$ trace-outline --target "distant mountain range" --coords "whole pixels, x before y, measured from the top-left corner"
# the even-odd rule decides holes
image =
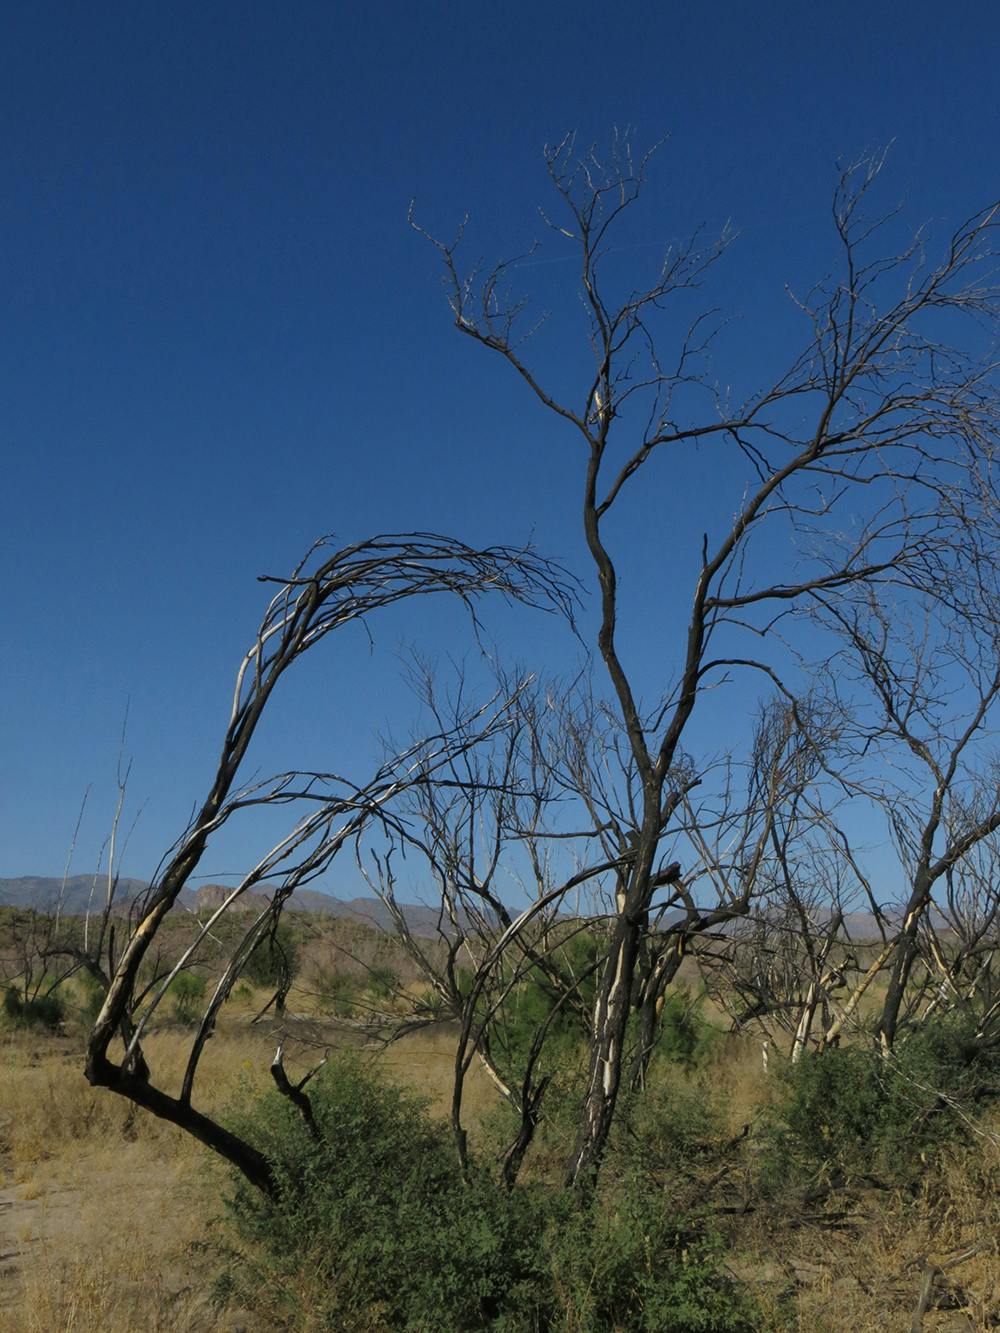
[[[62,894],[62,913],[81,917],[92,903],[92,910],[100,911],[106,889],[106,876],[78,875],[67,878],[63,891],[62,879],[51,877],[0,878],[0,907],[9,906],[54,912]],[[386,906],[376,897],[358,897],[347,901],[313,889],[303,888],[292,893],[284,910],[358,921],[389,933],[395,929]],[[174,910],[213,911],[223,902],[233,886],[206,884],[195,890],[184,889]],[[425,938],[438,935],[438,912],[420,904],[400,904],[411,933]],[[855,943],[877,939],[879,934],[876,920],[870,912],[846,913],[843,929]],[[114,914],[125,915],[133,902],[149,889],[148,882],[126,877],[118,881]],[[238,909],[260,911],[278,886],[266,883],[244,894],[234,906]],[[738,918],[719,928],[720,935],[736,934],[747,928],[746,918]],[[888,923],[898,923],[901,917],[900,909],[886,909]],[[934,912],[935,923],[940,929],[946,923]]]
[[[27,908],[47,912],[55,911],[61,898],[63,915],[82,916],[89,910],[101,911],[107,886],[106,876],[74,875],[63,882],[60,878],[33,876],[0,879],[0,906]],[[393,931],[393,922],[386,906],[376,897],[362,897],[346,900],[312,889],[298,889],[288,900],[285,910],[352,919],[384,931]],[[192,911],[215,910],[231,891],[231,886],[205,884],[195,890],[183,889],[176,908]],[[433,936],[437,934],[437,912],[418,904],[401,904],[405,919],[414,935]],[[117,885],[114,912],[119,915],[125,914],[131,904],[148,890],[149,882],[132,878],[120,878]],[[238,899],[238,906],[246,910],[261,910],[277,886],[264,883]]]

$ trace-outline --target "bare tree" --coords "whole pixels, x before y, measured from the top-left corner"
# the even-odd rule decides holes
[[[10,945],[0,968],[15,985],[24,1006],[59,993],[67,982],[81,973],[104,995],[108,987],[108,969],[113,967],[115,939],[115,914],[128,910],[120,900],[119,864],[139,815],[123,833],[121,827],[131,766],[123,760],[128,713],[126,708],[118,759],[115,807],[108,834],[97,858],[97,868],[92,876],[86,910],[81,918],[65,912],[67,881],[90,788],[84,794],[68,850],[67,861],[53,911],[13,913],[7,923]]]
[[[79,964],[61,952],[57,962],[53,952],[53,942],[55,937],[54,918],[50,914],[32,909],[4,909],[0,926],[0,984],[11,997],[6,1003],[15,1010],[30,1013],[39,1001],[45,1001],[55,994],[78,970]]]
[[[834,192],[833,225],[839,256],[836,275],[798,301],[809,329],[802,349],[768,386],[734,407],[710,377],[706,359],[721,321],[709,307],[688,320],[681,336],[671,335],[670,314],[684,315],[682,296],[703,284],[730,242],[728,234],[705,246],[698,239],[668,250],[656,278],[642,290],[620,289],[613,257],[623,222],[642,194],[651,157],[634,158],[628,137],[616,136],[607,155],[578,149],[571,135],[545,154],[560,213],[546,222],[575,257],[591,365],[573,397],[548,387],[529,359],[527,302],[507,290],[518,274],[518,259],[466,273],[460,266],[461,230],[453,242],[430,238],[442,259],[450,308],[458,331],[501,357],[578,444],[582,528],[600,599],[596,644],[627,744],[637,792],[607,952],[593,1012],[589,1083],[568,1179],[588,1183],[598,1170],[615,1112],[653,895],[662,878],[661,846],[675,828],[694,775],[681,749],[692,718],[713,684],[739,670],[762,673],[789,693],[778,668],[788,657],[774,625],[782,619],[785,637],[797,630],[797,611],[856,589],[919,588],[941,599],[957,549],[993,502],[991,465],[997,413],[988,364],[976,355],[980,322],[995,320],[998,305],[989,272],[999,207],[994,204],[959,226],[937,260],[929,260],[921,235],[901,247],[881,242],[895,230],[895,212],[868,211],[883,159],[866,159],[844,171]],[[641,472],[653,486],[656,466],[696,447],[704,450],[706,478],[725,468],[736,499],[728,520],[709,504],[690,588],[686,623],[676,624],[669,680],[657,705],[643,706],[620,626],[619,572],[609,520],[626,503]],[[663,565],[651,573],[654,585],[677,580],[685,563],[675,554],[684,524],[661,497],[656,519],[671,535]],[[791,553],[779,576],[765,554],[762,535]],[[905,980],[906,962],[900,960],[894,990]],[[700,929],[705,917],[694,910],[690,929]],[[962,320],[973,327],[963,346]]]
[[[869,213],[883,162],[868,159],[842,172],[832,205],[838,272],[796,303],[808,327],[801,349],[765,389],[734,405],[709,371],[722,319],[697,296],[731,239],[674,246],[643,289],[620,287],[616,253],[650,167],[618,136],[605,159],[567,139],[545,154],[560,213],[545,220],[576,260],[589,366],[572,397],[549,388],[528,358],[526,304],[508,291],[518,260],[464,274],[455,242],[435,241],[457,329],[503,358],[578,445],[581,527],[597,590],[596,670],[563,687],[503,675],[487,704],[443,703],[430,681],[423,691],[431,731],[390,751],[365,780],[296,770],[238,785],[256,727],[285,669],[332,631],[409,597],[447,591],[474,608],[485,592],[572,615],[574,586],[561,569],[523,549],[477,549],[424,533],[379,538],[331,554],[321,543],[277,590],[239,670],[218,766],[200,809],[162,864],[122,943],[101,933],[108,994],[89,1040],[87,1077],[190,1131],[266,1191],[272,1184],[267,1162],[246,1142],[192,1106],[201,1053],[244,966],[272,933],[287,898],[351,845],[431,993],[407,1014],[390,1005],[367,1025],[386,1039],[444,1015],[459,1025],[452,1118],[460,1159],[466,1161],[462,1087],[477,1060],[518,1116],[501,1175],[512,1186],[530,1146],[548,1081],[547,1041],[570,1020],[587,1048],[587,1083],[567,1183],[589,1188],[601,1166],[623,1079],[640,1089],[658,1040],[666,995],[693,948],[723,969],[759,1017],[786,1031],[792,1056],[836,1040],[879,971],[892,967],[881,1032],[888,1049],[900,1022],[928,1010],[928,988],[910,985],[921,947],[933,950],[928,911],[934,885],[965,874],[1000,823],[981,748],[996,693],[993,444],[998,416],[979,327],[998,313],[989,273],[997,206],[971,217],[932,261],[921,238],[892,247],[896,213]],[[658,608],[640,609],[629,636],[614,532],[636,498],[638,474],[652,487],[671,460],[699,449],[713,488],[702,513],[658,499],[662,562],[646,570],[651,589],[685,588],[686,611],[668,630],[667,674],[649,701],[638,686]],[[174,977],[196,962],[223,916],[264,881],[279,887],[241,932],[194,1035],[178,1096],[155,1085],[143,1038]],[[223,824],[260,808],[290,808],[290,830],[257,861],[166,967],[149,968],[162,924]],[[875,802],[888,813],[907,862],[910,897],[900,929],[883,910],[836,815],[838,800]],[[737,679],[770,699],[747,738],[711,744],[690,725]],[[410,933],[395,891],[401,853],[417,853],[441,905],[433,949]],[[844,954],[844,907],[860,894],[884,935],[877,958],[850,968]],[[306,1076],[292,1083],[279,1045],[271,1074],[314,1133]],[[528,992],[544,995],[544,1012],[526,1045],[512,1017]],[[827,678],[853,662],[851,683],[816,689],[816,653],[827,652]],[[909,784],[892,786],[878,766],[906,753]],[[948,713],[956,670],[964,714]],[[922,767],[934,781],[931,798],[913,774]],[[507,907],[512,884],[526,906]]]
[[[944,964],[940,954],[934,959],[935,930],[931,916],[936,886],[946,886],[942,900],[975,949],[978,929],[989,929],[989,907],[980,897],[971,918],[960,909],[955,890],[974,881],[1000,824],[994,735],[1000,686],[997,594],[991,551],[998,530],[989,511],[970,521],[956,554],[948,553],[947,587],[933,576],[925,587],[882,590],[859,588],[833,602],[818,593],[816,617],[840,640],[840,649],[828,659],[828,681],[845,719],[841,780],[884,811],[898,854],[904,899],[889,934],[889,980],[877,1031],[884,1052],[892,1049],[899,1027],[921,1011],[921,986],[908,993],[915,965],[921,957],[921,931],[930,950],[928,976]]]
[[[856,868],[836,821],[838,792],[831,793],[826,771],[837,739],[836,719],[813,699],[794,703],[779,697],[763,707],[750,760],[751,786],[735,829],[731,819],[709,821],[692,813],[689,834],[712,881],[742,870],[752,908],[726,935],[697,945],[697,956],[717,1003],[731,1015],[734,1030],[758,1027],[777,1050],[787,1037],[789,1057],[795,1063],[810,1045],[818,1012],[829,1027],[833,993],[842,987],[852,960],[844,918],[861,893]]]
[[[91,1084],[108,1088],[186,1130],[236,1166],[255,1185],[266,1191],[273,1187],[268,1162],[251,1144],[195,1108],[192,1095],[200,1057],[223,1005],[252,951],[261,944],[293,890],[319,876],[368,821],[390,818],[392,804],[403,792],[431,784],[456,757],[506,726],[510,700],[502,697],[466,710],[445,729],[415,741],[381,764],[372,776],[357,784],[332,772],[287,772],[239,787],[237,781],[261,717],[286,670],[332,632],[352,623],[366,624],[379,611],[402,600],[435,593],[448,593],[466,603],[475,621],[477,601],[490,592],[527,605],[572,613],[573,588],[559,568],[527,550],[504,547],[478,549],[432,534],[413,533],[378,537],[330,553],[327,542],[318,542],[289,578],[264,579],[279,586],[239,667],[219,762],[205,800],[157,873],[126,940],[110,960],[108,993],[89,1038],[86,1071]],[[219,921],[250,889],[266,881],[278,884],[272,899],[252,919],[217,984],[193,1039],[180,1092],[173,1096],[157,1086],[143,1050],[143,1034],[174,977],[191,964]],[[289,831],[247,872],[163,975],[141,980],[141,971],[165,918],[196,871],[213,834],[235,817],[262,808],[290,807],[297,816]],[[294,1086],[285,1074],[280,1046],[272,1070],[276,1085],[309,1117],[306,1078]],[[122,1052],[112,1059],[111,1046],[117,1037]]]
[[[467,1166],[468,1152],[461,1111],[466,1077],[473,1062],[478,1061],[519,1119],[519,1129],[502,1160],[501,1178],[511,1188],[530,1145],[551,1071],[543,1069],[547,1038],[567,1022],[583,1041],[590,1018],[580,988],[599,964],[592,958],[581,976],[578,938],[592,933],[593,916],[569,916],[571,887],[559,873],[569,845],[586,848],[603,830],[589,825],[583,809],[582,826],[568,825],[556,814],[566,795],[566,776],[560,769],[563,716],[550,707],[551,693],[535,685],[514,692],[501,680],[500,693],[512,699],[509,725],[482,744],[452,757],[440,781],[412,788],[404,799],[388,833],[389,849],[369,849],[364,867],[370,886],[390,910],[399,942],[419,968],[430,993],[384,1028],[377,1018],[369,1027],[392,1039],[435,1021],[459,1022],[461,1030],[456,1057],[452,1118],[460,1160]],[[398,853],[420,856],[439,903],[436,949],[414,935],[396,896],[395,858]],[[427,706],[440,727],[447,727],[449,715],[438,700],[438,687],[428,672],[421,681]],[[526,1039],[520,1010],[528,1000],[541,1002],[537,1029]],[[576,882],[580,887],[610,867],[606,864],[590,865],[585,858]],[[505,904],[512,890],[531,904],[516,915]],[[553,858],[553,842],[563,851]]]
[[[995,836],[983,839],[946,873],[946,893],[938,895],[934,910],[923,913],[919,944],[928,979],[928,996],[919,1017],[920,1024],[954,1011],[976,1016],[975,1043],[995,1044],[1000,1038],[1000,978],[997,974],[997,950],[1000,943],[1000,850]]]

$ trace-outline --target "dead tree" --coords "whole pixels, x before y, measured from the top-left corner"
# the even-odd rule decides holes
[[[0,944],[0,977],[14,992],[20,1005],[29,1009],[39,1001],[55,996],[61,1009],[64,997],[59,993],[68,981],[81,975],[103,995],[107,992],[109,973],[113,971],[116,939],[115,917],[125,918],[129,903],[121,902],[119,864],[135,826],[136,816],[130,829],[122,829],[130,766],[124,759],[127,708],[118,755],[116,803],[108,834],[97,858],[97,869],[92,876],[86,910],[80,915],[66,912],[66,888],[89,792],[85,791],[70,843],[64,872],[56,900],[45,910],[12,911],[7,915]]]
[[[946,873],[945,894],[938,894],[933,910],[924,914],[921,924],[921,951],[928,977],[927,998],[917,1020],[921,1025],[952,1012],[975,1018],[974,1043],[995,1045],[1000,1038],[1000,977],[997,966],[997,952],[1000,945],[1000,846],[995,835],[981,841]]]
[[[865,886],[836,818],[844,797],[828,771],[836,755],[839,719],[814,696],[793,703],[780,696],[762,706],[744,783],[730,777],[726,803],[715,815],[705,806],[688,809],[685,832],[700,880],[717,895],[728,879],[739,876],[748,906],[725,929],[691,944],[702,974],[717,1004],[730,1016],[734,1032],[757,1028],[776,1051],[784,1048],[793,1062],[820,1039],[813,1032],[819,1019],[824,1029],[831,1023],[835,998],[856,966],[846,922],[849,911],[865,902]]]
[[[499,693],[512,699],[507,728],[448,760],[435,783],[412,788],[400,803],[395,820],[377,830],[382,847],[359,848],[359,861],[371,887],[390,911],[397,939],[421,973],[428,993],[384,1024],[377,1015],[368,1025],[373,1034],[389,1041],[434,1022],[458,1023],[461,1031],[456,1054],[451,1118],[461,1164],[469,1164],[462,1109],[466,1078],[473,1061],[480,1064],[517,1117],[519,1128],[501,1161],[501,1178],[508,1188],[514,1184],[534,1133],[551,1072],[547,1059],[547,1041],[555,1029],[569,1027],[583,1043],[590,1024],[582,989],[602,964],[600,947],[582,965],[578,940],[593,933],[593,914],[573,915],[572,887],[583,888],[609,866],[588,864],[587,854],[608,826],[573,804],[573,824],[557,816],[567,797],[561,730],[564,715],[552,707],[553,691],[535,684],[512,693],[510,682],[499,681]],[[437,939],[431,943],[414,935],[397,898],[396,862],[418,856],[438,904]],[[427,708],[440,728],[447,727],[450,714],[430,673],[422,673],[421,686]],[[541,1005],[537,1025],[525,1049],[520,1007],[527,997]],[[586,866],[571,885],[560,872],[571,845]],[[531,905],[516,913],[506,905],[513,892]],[[572,714],[579,734],[580,717]]]
[[[992,498],[987,467],[998,413],[986,386],[987,366],[955,345],[962,321],[994,320],[998,309],[988,270],[999,206],[975,214],[955,232],[938,259],[927,259],[923,239],[881,249],[895,215],[868,211],[883,161],[867,158],[842,174],[834,196],[833,221],[839,256],[836,275],[798,301],[808,328],[801,352],[762,390],[734,406],[709,375],[706,358],[722,321],[709,307],[689,318],[690,293],[708,279],[731,238],[671,248],[651,283],[638,289],[621,285],[615,253],[626,219],[643,192],[650,156],[635,159],[627,137],[616,136],[607,155],[578,150],[572,135],[545,153],[559,213],[546,222],[574,258],[590,363],[574,395],[550,387],[529,358],[527,303],[509,291],[519,260],[463,271],[459,236],[444,242],[417,228],[438,250],[456,329],[503,359],[576,445],[580,518],[601,605],[594,638],[639,787],[593,1019],[589,1082],[568,1180],[589,1183],[598,1170],[615,1112],[639,965],[660,870],[660,847],[676,826],[687,782],[678,779],[690,721],[720,677],[745,669],[779,681],[800,608],[858,587],[933,586],[941,593],[947,554],[965,537],[971,511]],[[644,652],[654,610],[646,606],[630,640],[623,627],[612,516],[621,517],[640,473],[656,495],[655,520],[665,533],[663,564],[646,571],[654,588],[687,580],[689,610],[673,631],[661,702],[644,707],[629,656]],[[708,487],[731,486],[732,507],[671,502],[670,461],[698,448]],[[763,534],[772,548],[789,551],[781,574],[764,555]],[[772,631],[783,616],[783,637]]]
[[[238,780],[261,717],[286,671],[331,633],[349,624],[362,623],[398,601],[441,592],[457,597],[476,615],[476,604],[488,593],[527,605],[571,613],[574,588],[559,568],[526,549],[498,547],[479,550],[434,534],[412,533],[379,537],[331,552],[326,541],[317,544],[289,578],[265,578],[278,588],[239,667],[218,765],[200,809],[159,868],[128,937],[115,957],[106,998],[88,1040],[86,1075],[92,1084],[109,1089],[182,1128],[224,1157],[261,1190],[273,1188],[269,1164],[253,1146],[193,1106],[193,1091],[199,1060],[221,1009],[250,955],[270,929],[290,894],[322,873],[368,821],[387,818],[400,793],[434,782],[438,772],[461,753],[507,725],[507,698],[464,711],[448,729],[412,742],[357,784],[331,772],[289,772],[239,787]],[[241,879],[160,979],[149,987],[139,976],[165,918],[196,871],[213,834],[231,820],[261,807],[289,807],[296,816],[290,829]],[[215,988],[192,1042],[179,1094],[169,1094],[156,1084],[143,1049],[143,1037],[173,978],[194,959],[222,915],[254,887],[265,882],[278,884],[272,899],[252,919]],[[284,1072],[280,1049],[273,1069],[276,1085],[301,1107],[309,1101],[302,1082],[292,1086]]]
[[[925,586],[896,588],[878,597],[872,589],[856,589],[835,602],[819,594],[817,617],[840,643],[829,659],[828,677],[842,707],[853,757],[844,763],[842,780],[883,810],[899,856],[904,896],[889,937],[889,979],[877,1031],[882,1050],[891,1051],[899,1030],[921,1011],[924,987],[911,985],[921,954],[921,937],[932,950],[923,982],[944,963],[933,958],[934,927],[929,922],[936,891],[966,879],[1000,825],[993,738],[1000,697],[997,583],[992,563],[997,528],[992,510],[976,514],[974,494],[967,496],[961,544],[952,552],[929,552]]]

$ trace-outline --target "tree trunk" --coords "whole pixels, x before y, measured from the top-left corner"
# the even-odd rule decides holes
[[[187,1104],[162,1092],[141,1075],[127,1071],[102,1056],[91,1056],[86,1067],[86,1079],[93,1086],[103,1087],[122,1095],[157,1116],[185,1130],[235,1167],[249,1183],[269,1196],[274,1196],[276,1185],[270,1165],[264,1155],[240,1138]]]
[[[899,1016],[913,964],[917,955],[916,939],[920,922],[929,904],[930,898],[930,884],[924,876],[919,876],[907,906],[902,929],[896,942],[894,959],[883,1009],[877,1030],[877,1035],[883,1053],[888,1054],[892,1049],[896,1038]]]
[[[645,1086],[650,1061],[659,1037],[660,1022],[667,988],[676,976],[685,955],[687,936],[679,930],[673,936],[669,948],[661,950],[642,989],[642,996],[639,1008],[639,1029],[638,1044],[633,1057],[629,1073],[629,1086],[633,1092],[641,1091]]]
[[[584,1104],[579,1140],[567,1174],[568,1186],[587,1186],[593,1183],[601,1163],[612,1123],[621,1077],[624,1044],[631,1007],[632,987],[640,932],[627,911],[618,916],[613,940],[595,1007],[593,1038],[587,1096]]]
[[[798,1064],[809,1040],[817,1006],[817,985],[815,977],[810,983],[798,1026],[794,1037],[791,1055],[791,1064]]]

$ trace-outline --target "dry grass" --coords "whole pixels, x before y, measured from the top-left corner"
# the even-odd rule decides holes
[[[219,1227],[219,1201],[227,1179],[225,1170],[189,1135],[86,1083],[78,1040],[6,1032],[0,1049],[0,1256],[0,1327],[7,1333],[51,1333],[62,1329],[90,1333],[206,1333],[227,1328],[270,1329],[276,1324],[239,1311],[220,1318],[207,1296],[216,1264],[211,1247]],[[217,1114],[237,1096],[249,1096],[271,1084],[266,1071],[274,1048],[273,1035],[240,1021],[224,1027],[206,1049],[197,1084],[196,1105]],[[450,1035],[434,1031],[419,1034],[377,1056],[391,1074],[428,1100],[434,1113],[444,1113],[453,1054]],[[169,1090],[180,1086],[190,1035],[177,1029],[153,1034],[144,1048],[159,1081]],[[470,1113],[492,1104],[496,1096],[484,1075],[469,1080]],[[288,1067],[306,1067],[313,1052],[291,1043]]]
[[[214,1205],[223,1176],[196,1143],[174,1127],[135,1110],[111,1094],[90,1088],[84,1078],[77,1044],[17,1034],[3,1045],[0,1078],[0,1164],[2,1171],[0,1234],[10,1272],[0,1294],[0,1327],[12,1333],[51,1333],[56,1329],[126,1333],[145,1329],[197,1333],[220,1327],[205,1297],[211,1266],[195,1250],[212,1230]],[[211,1101],[221,1103],[248,1074],[245,1051],[230,1040],[212,1052]],[[157,1059],[179,1077],[184,1039],[178,1034],[162,1034],[150,1043]]]
[[[963,1310],[967,1328],[982,1330],[996,1327],[1000,1311],[1000,1116],[992,1115],[967,1144],[947,1149],[931,1164],[918,1195],[900,1195],[886,1200],[872,1197],[863,1202],[867,1218],[854,1235],[838,1243],[830,1259],[843,1287],[849,1289],[851,1308],[870,1321],[868,1327],[890,1328],[895,1310],[914,1306],[924,1262],[939,1264],[980,1243],[987,1248],[947,1273],[937,1287],[950,1309],[927,1312],[925,1330],[963,1327],[955,1310]],[[821,1315],[820,1304],[809,1294],[802,1306]],[[844,1328],[842,1323],[828,1325],[832,1329]]]
[[[78,1041],[16,1034],[0,1044],[0,1256],[0,1327],[8,1333],[50,1333],[58,1329],[106,1333],[193,1333],[242,1328],[251,1333],[281,1327],[276,1306],[267,1313],[231,1312],[222,1320],[207,1298],[218,1262],[212,1246],[220,1240],[219,1200],[227,1175],[209,1154],[182,1132],[85,1083]],[[917,1297],[923,1256],[941,1259],[977,1242],[1000,1237],[1000,1115],[929,1165],[919,1196],[855,1190],[847,1229],[833,1232],[799,1217],[794,1226],[763,1209],[733,1222],[733,1268],[757,1285],[765,1306],[794,1312],[791,1326],[805,1333],[849,1333],[906,1328]],[[223,1028],[207,1048],[195,1102],[211,1113],[265,1085],[274,1034],[247,1026],[245,1018]],[[773,1089],[762,1068],[759,1041],[720,1041],[709,1066],[692,1080],[722,1105],[732,1133],[754,1119]],[[926,1333],[995,1328],[1000,1308],[1000,1266],[995,1245],[948,1273],[945,1284],[963,1311],[933,1310],[925,1318]],[[377,1057],[388,1072],[427,1099],[435,1115],[449,1111],[453,1032],[431,1030],[390,1048]],[[189,1035],[167,1030],[151,1036],[147,1053],[161,1083],[176,1088],[181,1078]],[[472,1124],[495,1105],[496,1095],[486,1076],[476,1071],[468,1083],[467,1114]],[[289,1070],[303,1069],[313,1053],[304,1043],[290,1049]]]
[[[204,1192],[191,1186],[196,1176],[190,1156],[165,1157],[151,1152],[148,1141],[85,1151],[69,1160],[60,1158],[58,1177],[41,1176],[46,1186],[31,1206],[17,1209],[20,1264],[0,1320],[9,1333],[47,1333],[59,1329],[116,1333],[142,1329],[198,1332],[216,1327],[215,1317],[206,1298],[208,1270],[200,1264],[194,1246],[203,1240],[207,1220]]]
[[[737,1276],[759,1284],[765,1307],[792,1304],[795,1329],[805,1333],[889,1333],[910,1328],[925,1265],[939,1265],[980,1244],[983,1249],[936,1280],[933,1306],[924,1314],[923,1333],[982,1333],[1000,1326],[1000,1111],[987,1116],[965,1143],[957,1143],[927,1163],[918,1192],[855,1185],[835,1192],[821,1205],[783,1216],[780,1206],[760,1209],[739,1219],[732,1230],[739,1247],[731,1265]],[[843,1220],[829,1224],[823,1217],[843,1213]]]
[[[173,1126],[137,1111],[119,1098],[88,1086],[82,1071],[82,1058],[77,1043],[68,1040],[27,1037],[14,1033],[3,1046],[0,1080],[0,1145],[18,1174],[30,1169],[33,1164],[51,1160],[59,1167],[68,1145],[141,1142],[174,1156],[183,1151],[198,1152],[197,1146]],[[259,1051],[262,1042],[225,1035],[208,1046],[199,1079],[200,1103],[208,1112],[219,1110],[242,1083],[261,1082]],[[189,1037],[182,1032],[155,1034],[148,1043],[149,1058],[168,1091],[180,1085]]]

